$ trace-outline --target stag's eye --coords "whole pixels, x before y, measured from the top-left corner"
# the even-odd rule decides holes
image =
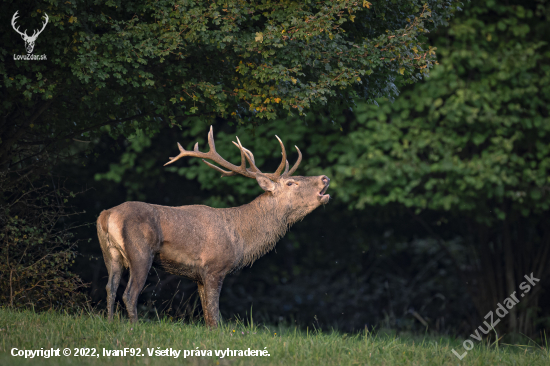
[[[295,183],[293,182],[289,182],[288,181],[287,186],[291,186]]]

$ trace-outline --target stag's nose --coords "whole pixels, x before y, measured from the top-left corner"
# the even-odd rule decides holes
[[[321,179],[324,185],[327,186],[329,184],[330,180],[327,176],[323,175],[322,177],[321,175]]]

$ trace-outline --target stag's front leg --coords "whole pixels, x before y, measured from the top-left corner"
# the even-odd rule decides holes
[[[207,295],[205,291],[205,287],[203,283],[199,282],[197,282],[199,297],[200,297],[203,313],[204,318],[207,325],[210,323],[210,315],[208,311],[207,303],[208,303],[207,299]]]
[[[204,281],[204,290],[206,301],[206,307],[205,314],[209,314],[207,318],[205,317],[206,324],[210,327],[216,328],[219,320],[219,297],[224,277],[217,275],[207,275]],[[203,309],[205,308],[203,302]]]

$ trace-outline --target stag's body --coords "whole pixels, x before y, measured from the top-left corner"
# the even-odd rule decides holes
[[[137,298],[143,287],[153,261],[157,261],[167,272],[188,277],[197,283],[206,323],[210,326],[217,326],[219,297],[223,280],[230,272],[250,264],[274,247],[279,238],[283,236],[291,225],[304,217],[320,205],[328,202],[329,196],[324,194],[330,182],[326,176],[308,177],[290,177],[283,146],[283,159],[286,163],[285,175],[279,176],[261,173],[255,166],[253,155],[239,144],[244,164],[245,157],[251,165],[250,170],[246,169],[237,172],[246,176],[253,175],[266,192],[250,203],[239,207],[222,209],[199,205],[170,207],[137,202],[127,202],[101,213],[98,219],[97,230],[103,254],[109,273],[109,281],[107,285],[109,320],[113,315],[115,296],[124,267],[129,268],[130,276],[123,298],[131,320],[137,320]],[[203,157],[196,146],[194,154],[179,148],[183,152],[171,162],[183,156],[196,156]],[[209,137],[212,153],[214,144],[211,130]],[[214,160],[223,166],[229,168],[230,163]],[[233,174],[217,168],[227,176]],[[293,185],[302,186],[300,190],[292,188]]]

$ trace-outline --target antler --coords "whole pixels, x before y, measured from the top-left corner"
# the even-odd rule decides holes
[[[40,31],[36,31],[36,29],[33,34],[30,38],[33,38],[38,37],[38,36],[45,28],[48,23],[49,19],[48,15],[45,13],[44,12],[45,19],[45,23],[44,21],[43,26],[41,30]]]
[[[12,19],[11,23],[14,30],[22,36],[27,37],[28,39],[28,35],[26,33],[26,28],[24,33],[23,33],[19,31],[19,25],[16,29],[16,24],[15,24],[17,17],[18,19],[17,13],[18,15],[18,11],[16,11],[13,16]]]
[[[255,160],[252,152],[242,146],[237,136],[237,142],[232,142],[237,146],[241,152],[241,166],[234,165],[225,160],[216,152],[213,134],[213,127],[211,126],[208,136],[208,144],[210,148],[208,153],[199,152],[198,143],[195,144],[194,151],[186,151],[178,142],[178,147],[180,151],[179,155],[175,157],[169,157],[170,161],[163,166],[168,165],[186,156],[202,158],[204,163],[222,173],[222,177],[232,176],[238,174],[255,179],[257,176],[262,175],[276,182],[281,176],[281,172],[285,169],[283,176],[290,176],[297,168],[301,161],[302,157],[300,150],[296,147],[298,151],[299,155],[297,162],[289,172],[289,163],[286,159],[286,152],[282,141],[276,136],[281,146],[282,152],[282,160],[277,170],[273,173],[262,173],[255,164]],[[226,171],[217,166],[203,159],[211,160],[223,167],[230,170]],[[246,168],[246,161],[248,161],[250,168]]]
[[[202,158],[204,163],[222,173],[222,177],[232,176],[238,174],[251,178],[256,178],[257,174],[262,174],[258,168],[254,164],[254,160],[249,157],[237,137],[238,145],[241,151],[241,165],[237,166],[230,163],[225,160],[216,152],[213,134],[213,127],[211,126],[208,136],[208,142],[210,150],[207,154],[199,151],[197,142],[194,147],[194,151],[186,151],[178,142],[178,147],[180,151],[180,154],[174,158],[170,157],[170,161],[164,165],[170,164],[178,160],[183,157],[189,156]],[[230,171],[226,171],[208,162],[204,159],[212,160]],[[251,167],[250,170],[246,168],[246,160],[248,160]]]
[[[286,162],[286,166],[284,174],[283,172],[283,177],[287,177],[290,176],[296,171],[300,164],[302,160],[302,154],[299,148],[295,145],[295,147],[298,153],[298,158],[296,162],[290,171],[289,170],[289,165],[287,160]]]
[[[275,173],[262,173],[266,176],[272,180],[277,181],[281,176],[281,171],[282,173],[283,167],[285,169],[282,177],[287,177],[292,175],[296,170],[300,164],[302,159],[302,155],[301,152],[297,146],[295,146],[298,152],[299,156],[296,162],[289,172],[289,164],[286,158],[286,151],[284,145],[280,139],[276,134],[275,136],[280,143],[282,151],[282,160],[280,165]],[[233,142],[236,146],[243,149],[247,155],[248,159],[254,163],[254,157],[252,153],[247,149],[241,146],[234,142]]]
[[[18,17],[18,11],[16,11],[13,16],[12,18],[12,22],[11,22],[13,29],[23,37],[26,39],[33,39],[37,37],[45,28],[48,23],[49,19],[48,15],[44,12],[45,21],[41,30],[40,31],[34,30],[33,35],[29,37],[26,33],[26,28],[24,32],[20,32],[19,30],[19,26],[18,25],[16,29],[16,23],[15,25],[16,20]]]

